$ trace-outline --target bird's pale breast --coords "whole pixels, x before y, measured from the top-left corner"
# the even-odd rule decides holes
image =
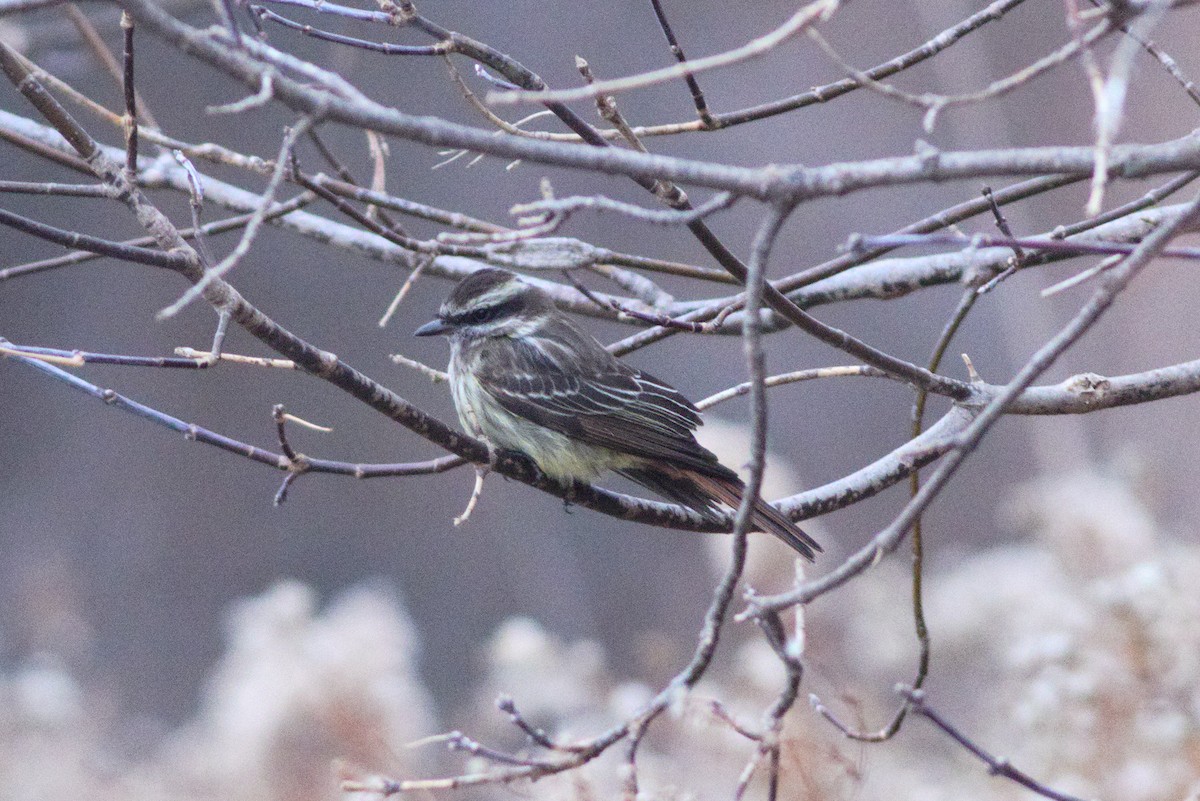
[[[453,399],[461,424],[465,430],[488,441],[496,447],[522,452],[531,458],[546,475],[563,482],[577,481],[590,482],[606,471],[636,466],[644,460],[604,448],[580,442],[514,414],[506,409],[490,395],[475,377],[475,371],[462,363],[473,356],[455,349],[450,362],[450,383]]]

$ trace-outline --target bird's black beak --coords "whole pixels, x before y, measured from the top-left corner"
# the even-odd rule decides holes
[[[452,327],[441,319],[435,319],[418,328],[414,333],[415,336],[422,337],[444,334],[450,331]]]

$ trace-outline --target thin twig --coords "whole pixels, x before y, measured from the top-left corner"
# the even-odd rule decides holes
[[[601,94],[596,97],[595,102],[599,116],[613,126],[630,147],[640,152],[649,152],[619,110],[614,96],[609,94]],[[596,80],[590,66],[586,60],[577,55],[575,59],[575,66],[586,84],[592,84]]]
[[[402,45],[370,41],[318,29],[308,25],[296,22],[259,5],[252,5],[248,9],[261,20],[268,20],[316,39],[381,53],[385,55],[415,55],[419,56],[444,55],[453,51],[453,44],[447,41],[427,46]]]
[[[0,281],[54,269],[80,264],[110,255],[117,259],[125,257],[88,250],[81,250],[61,256],[0,269]],[[180,235],[187,239],[234,230],[247,224],[255,213],[249,213],[235,216],[205,224],[199,229],[194,228],[180,229]],[[316,197],[310,193],[305,192],[287,201],[274,205],[264,217],[268,220],[274,220],[311,203]],[[122,242],[108,244],[139,248],[144,248],[155,243],[154,237],[148,236]],[[5,223],[0,219],[0,225]]]
[[[1200,105],[1200,87],[1184,73],[1182,69],[1176,61],[1153,41],[1143,36],[1126,24],[1118,24],[1119,29],[1127,36],[1135,41],[1150,55],[1157,60],[1180,85],[1194,102]],[[1093,4],[1098,4],[1099,0],[1092,0]]]
[[[810,89],[803,93],[747,108],[712,114],[713,125],[707,125],[701,120],[637,126],[633,130],[638,137],[662,136],[698,132],[736,126],[768,118],[832,100],[861,88],[861,84],[852,77]],[[912,49],[865,71],[866,75],[877,80],[896,74],[937,55],[988,23],[999,20],[1026,0],[995,0],[991,4]],[[353,19],[391,25],[392,17],[387,13],[360,10],[321,0],[267,0],[272,2],[303,7],[316,12],[333,14]],[[542,131],[520,131],[518,135],[555,141],[580,141],[583,137],[575,133],[554,133]],[[605,139],[620,138],[620,132],[611,129],[600,132]],[[493,81],[507,90],[517,88],[511,82]],[[490,79],[490,74],[481,70],[480,75]]]
[[[563,221],[576,212],[586,210],[616,212],[653,225],[684,225],[704,218],[716,212],[731,208],[739,199],[735,194],[722,192],[715,195],[707,201],[688,210],[665,209],[650,209],[598,195],[548,199],[513,205],[509,211],[513,216],[537,213],[554,213],[562,216]]]
[[[113,407],[127,411],[184,435],[185,439],[213,446],[225,451],[280,470],[288,470],[289,459],[284,453],[275,453],[225,436],[198,425],[186,422],[111,390],[99,387],[59,368],[45,358],[0,340],[0,347],[4,348],[3,355],[33,367]],[[360,479],[425,475],[445,472],[465,464],[466,460],[453,456],[445,456],[423,462],[392,464],[366,464],[307,458],[308,471],[348,476]]]
[[[751,599],[752,614],[803,604],[838,587],[875,564],[899,545],[915,520],[933,501],[984,436],[1014,401],[1097,321],[1131,282],[1165,247],[1174,236],[1200,216],[1200,195],[1183,212],[1154,231],[1119,265],[1105,274],[1105,279],[1073,319],[1035,353],[1007,385],[987,403],[969,426],[956,438],[955,449],[948,454],[928,481],[889,525],[873,537],[871,542],[831,572],[792,591],[771,597]]]
[[[600,307],[615,311],[619,319],[636,319],[653,325],[676,328],[693,333],[707,333],[710,329],[709,324],[676,320],[663,314],[641,312],[620,304],[613,299],[601,299],[585,286],[576,280],[568,271],[563,270],[564,279],[570,283],[585,297]]]
[[[817,0],[804,6],[776,29],[738,48],[711,56],[678,63],[672,66],[618,79],[597,82],[591,85],[572,89],[559,90],[491,92],[488,96],[488,101],[495,104],[510,104],[520,102],[561,103],[595,98],[601,94],[614,93],[644,87],[735,64],[767,53],[785,41],[817,22],[828,20],[839,4],[838,0]]]
[[[222,361],[250,366],[292,370],[297,369],[297,366],[293,360],[251,356],[222,352],[213,357],[211,351],[202,351],[187,347],[177,347],[174,352],[178,356],[188,359]]]
[[[506,714],[514,725],[524,733],[533,742],[541,747],[551,751],[559,751],[570,752],[577,749],[572,746],[554,742],[546,732],[530,723],[517,709],[514,701],[511,697],[503,695],[496,699],[497,708]]]
[[[1025,237],[1020,238],[1000,237],[978,234],[967,237],[963,235],[934,233],[859,237],[856,241],[866,248],[886,246],[933,245],[952,245],[976,248],[987,247],[1022,248],[1027,250],[1044,251],[1078,255],[1087,254],[1112,255],[1127,255],[1137,250],[1138,244],[1073,239],[1068,241],[1047,237],[1043,238]],[[1173,247],[1165,249],[1161,255],[1187,259],[1200,259],[1200,247]]]
[[[965,94],[949,96],[930,93],[914,94],[875,80],[869,73],[858,70],[846,62],[836,50],[812,27],[805,32],[826,55],[862,86],[894,99],[925,109],[923,124],[925,131],[931,133],[942,111],[953,106],[973,104],[1000,97],[1024,85],[1086,51],[1087,47],[1111,33],[1114,29],[1109,20],[1105,19],[1090,30],[1066,43],[1051,53],[1011,75],[993,82],[981,90]]]
[[[924,691],[903,687],[899,691],[906,699],[911,710],[925,718],[987,766],[989,774],[1004,777],[1030,790],[1043,797],[1058,801],[1084,801],[1081,798],[1055,790],[1040,782],[1015,767],[1004,758],[993,756],[951,724],[927,704]]]
[[[200,357],[177,354],[178,358],[166,357],[146,357],[121,354],[98,353],[79,350],[68,350],[31,346],[7,344],[0,348],[5,355],[24,355],[64,367],[80,367],[86,364],[104,364],[135,367],[148,367],[194,369],[201,369],[211,366]]]
[[[275,164],[275,168],[261,196],[258,207],[248,222],[236,247],[218,264],[207,269],[203,278],[191,286],[174,302],[157,313],[158,319],[169,319],[202,295],[212,282],[223,277],[241,261],[249,251],[274,201],[275,195],[285,176],[289,158],[296,141],[312,125],[312,119],[304,117],[286,131]]]
[[[1096,157],[1093,147],[1028,148],[972,153],[940,153],[934,158],[923,155],[823,167],[743,168],[692,161],[611,148],[578,148],[564,144],[509,137],[492,137],[490,133],[382,107],[355,90],[331,84],[327,89],[316,89],[289,78],[280,78],[276,87],[278,100],[303,113],[322,113],[326,120],[368,127],[381,133],[439,146],[462,147],[494,155],[626,175],[641,181],[683,181],[720,190],[731,190],[772,202],[799,202],[836,194],[843,195],[880,185],[897,186],[989,174],[1093,173]],[[169,16],[149,0],[120,0],[140,24],[176,44],[186,44],[191,54],[256,87],[264,66],[230,53],[219,34],[208,37]],[[1114,147],[1108,167],[1128,178],[1193,167],[1200,140],[1190,136],[1171,143]],[[313,80],[336,84],[335,76],[309,69]],[[283,55],[263,49],[262,56],[282,61]],[[588,126],[589,137],[605,141]],[[256,52],[258,43],[247,43]]]
[[[919,690],[927,679],[931,658],[931,639],[924,613],[924,529],[922,516],[916,516],[912,528],[911,604],[914,629],[918,646],[917,669],[911,686]],[[902,703],[888,723],[876,731],[862,731],[853,729],[838,719],[832,711],[815,695],[810,695],[810,705],[849,739],[866,742],[884,742],[897,734],[904,723],[909,707]],[[928,364],[930,370],[938,369],[951,342],[981,294],[969,287],[961,296],[959,302],[935,343]],[[910,437],[915,441],[923,432],[928,393],[918,389],[913,409]],[[909,497],[915,497],[920,488],[919,468],[909,474]],[[997,224],[1003,218],[996,208]],[[985,195],[991,197],[990,189]]]
[[[111,187],[103,184],[67,184],[51,182],[35,182],[0,180],[0,192],[20,194],[49,195],[64,197],[115,198],[115,192]]]
[[[64,10],[66,15],[78,32],[88,48],[101,64],[117,86],[124,92],[128,76],[127,71],[130,65],[120,63],[90,20],[75,3],[66,3]],[[145,104],[139,93],[135,93],[136,102],[140,117],[144,119],[147,125],[153,128],[158,127],[153,115]],[[124,30],[125,21],[121,22]],[[128,109],[128,100],[125,101]]]
[[[415,370],[426,376],[434,383],[443,383],[448,381],[449,377],[446,372],[437,370],[422,363],[399,354],[392,354],[389,358],[395,363]]]
[[[377,324],[381,328],[386,327],[388,323],[424,269],[431,263],[433,259],[425,259],[418,262],[395,295]]]
[[[1013,258],[1007,268],[999,273],[976,290],[977,294],[985,294],[1020,269],[1024,264],[1026,256],[1020,244],[1012,244]],[[998,204],[990,187],[984,187],[982,194],[989,204],[993,213],[994,223],[1004,236],[1011,240],[1015,239],[1007,220]]]
[[[895,378],[875,367],[851,365],[819,368],[814,368],[769,376],[764,381],[764,386],[768,388],[793,383],[827,378],[860,376],[864,377]],[[748,394],[751,388],[751,382],[744,382],[709,396],[695,403],[696,408],[703,411],[728,400]]]
[[[176,269],[186,263],[186,257],[180,254],[129,245],[51,226],[0,208],[0,224],[71,249],[83,249],[96,254],[134,263]],[[18,273],[1,272],[0,278],[12,277]],[[25,273],[33,271],[23,267],[13,267],[14,271],[21,270]]]
[[[126,133],[126,171],[133,179],[138,169],[138,122],[134,68],[134,23],[127,13],[122,12],[120,23],[123,31],[124,53],[123,83],[127,132]]]
[[[273,90],[274,72],[264,72],[262,76],[258,91],[239,100],[221,104],[209,105],[204,109],[209,115],[233,115],[268,105],[273,98]]]
[[[689,72],[683,76],[689,90],[700,121],[707,127],[716,127],[715,122],[709,109],[703,93],[693,73]],[[651,4],[660,27],[665,35],[672,54],[680,64],[685,64],[687,60],[685,53],[679,44],[663,10],[661,0],[651,0]]]
[[[1110,137],[1111,130],[1108,125],[1110,101],[1105,92],[1105,80],[1091,43],[1085,41],[1086,35],[1083,31],[1083,16],[1080,11],[1078,0],[1064,0],[1068,28],[1081,50],[1081,61],[1093,99],[1096,136],[1094,167],[1092,171],[1091,190],[1086,207],[1088,215],[1095,215],[1099,213],[1108,176],[1108,164],[1111,154],[1112,141]],[[1101,24],[1108,23],[1110,18],[1106,17]]]
[[[773,283],[783,292],[795,293],[807,286],[834,276],[879,257],[894,249],[881,247],[870,249],[853,249],[833,259]],[[897,230],[894,234],[931,232],[954,224],[986,210],[989,204],[976,198],[957,205]],[[1052,175],[1020,183],[996,193],[996,201],[1000,204],[1011,202],[1083,180],[1077,176]],[[617,355],[623,355],[676,334],[675,329],[659,328],[640,332],[609,346],[610,351]],[[724,319],[742,308],[739,299],[720,301],[688,313],[683,319],[692,322],[705,322],[719,316]],[[791,294],[792,300],[797,300],[796,294]]]

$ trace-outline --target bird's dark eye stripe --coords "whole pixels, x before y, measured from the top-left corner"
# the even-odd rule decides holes
[[[458,325],[477,325],[493,321],[516,312],[523,302],[523,298],[515,297],[497,304],[481,307],[462,314],[454,315],[448,321]]]

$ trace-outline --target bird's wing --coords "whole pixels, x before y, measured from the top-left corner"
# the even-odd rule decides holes
[[[721,477],[732,472],[718,463],[715,456],[697,443],[692,433],[702,422],[696,408],[673,387],[612,357],[597,342],[570,325],[540,337],[509,340],[481,359],[481,383],[499,404],[512,413],[582,442],[649,459],[660,460]]]

